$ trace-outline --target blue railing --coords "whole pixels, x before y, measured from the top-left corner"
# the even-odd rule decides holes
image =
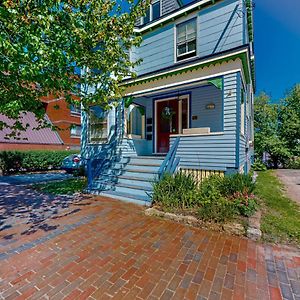
[[[176,154],[178,146],[180,141],[180,137],[177,137],[169,151],[159,170],[159,178],[161,178],[164,173],[167,173],[174,174],[179,164],[180,160],[180,158],[176,158]]]

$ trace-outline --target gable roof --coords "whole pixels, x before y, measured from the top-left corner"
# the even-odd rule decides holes
[[[7,134],[11,133],[11,129],[5,128],[0,131],[0,143],[29,144],[43,144],[62,145],[63,143],[59,136],[57,132],[54,131],[50,128],[43,128],[39,130],[35,130],[34,128],[38,127],[38,123],[35,118],[34,114],[30,112],[22,113],[20,119],[23,125],[30,124],[26,131],[22,132],[18,139],[14,138],[8,138],[10,139],[5,138]],[[7,123],[9,125],[13,125],[14,120],[10,119],[4,115],[0,114],[0,121]]]

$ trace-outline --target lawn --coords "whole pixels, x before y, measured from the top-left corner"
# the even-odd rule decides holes
[[[72,178],[70,179],[69,179],[57,182],[54,182],[39,184],[34,185],[33,188],[42,192],[57,195],[70,195],[78,192],[82,192],[84,188],[85,188],[87,184],[87,180],[84,178]]]
[[[287,242],[300,245],[300,207],[293,201],[284,195],[284,187],[283,185],[276,176],[273,171],[267,171],[263,172],[259,172],[255,194],[262,200],[262,212],[263,210],[261,228],[263,234],[263,238],[268,241],[275,242]]]

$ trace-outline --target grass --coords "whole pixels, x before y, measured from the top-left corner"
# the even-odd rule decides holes
[[[87,180],[84,178],[73,178],[62,181],[59,181],[40,184],[37,184],[33,186],[33,188],[42,192],[57,195],[70,195],[78,192],[82,192],[84,188],[85,188],[87,184]]]
[[[261,229],[265,240],[273,242],[286,242],[300,245],[300,208],[297,203],[293,201],[284,195],[284,187],[283,185],[276,176],[273,171],[266,171],[264,172],[259,172],[255,194],[261,199],[263,211],[262,218]]]

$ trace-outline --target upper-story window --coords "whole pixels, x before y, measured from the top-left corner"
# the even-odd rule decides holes
[[[81,136],[82,128],[80,125],[72,125],[71,130],[70,132],[72,137],[79,137]]]
[[[181,24],[177,25],[177,61],[178,61],[195,56],[196,56],[197,44],[197,26],[196,19],[193,19],[188,21]]]
[[[154,0],[152,2],[147,10],[146,15],[143,17],[142,24],[144,24],[144,25],[159,18],[160,18],[161,14],[161,1],[159,0]]]
[[[71,104],[70,106],[70,110],[71,114],[80,115],[81,113],[81,109],[80,104],[78,105]]]

